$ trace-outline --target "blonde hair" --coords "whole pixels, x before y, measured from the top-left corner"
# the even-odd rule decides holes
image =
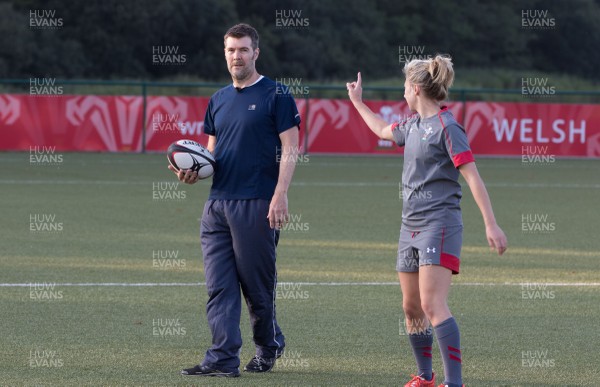
[[[404,65],[403,72],[410,84],[418,85],[427,97],[436,101],[442,101],[446,99],[448,95],[448,91],[452,84],[454,79],[454,74],[452,60],[449,55],[437,55],[432,59],[421,60],[419,59],[414,59]]]

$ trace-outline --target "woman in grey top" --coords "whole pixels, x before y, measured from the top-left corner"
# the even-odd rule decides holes
[[[507,248],[506,236],[496,222],[487,190],[479,174],[464,130],[442,104],[455,77],[451,57],[439,55],[432,59],[411,61],[405,65],[404,97],[413,115],[400,122],[389,124],[369,109],[362,101],[362,83],[360,72],[355,82],[347,83],[348,94],[354,106],[370,129],[382,139],[391,140],[404,147],[404,161],[402,177],[403,210],[398,252],[397,269],[403,297],[403,307],[407,332],[419,370],[405,387],[435,386],[435,375],[432,370],[432,354],[433,330],[435,332],[444,366],[445,380],[441,386],[462,387],[462,366],[459,328],[447,305],[447,301],[452,275],[459,272],[463,227],[460,207],[461,187],[458,181],[459,173],[464,177],[483,216],[489,246],[501,255]]]

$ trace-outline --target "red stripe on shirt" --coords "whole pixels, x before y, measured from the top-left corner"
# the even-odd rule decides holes
[[[466,151],[462,152],[453,156],[452,159],[453,163],[456,169],[462,165],[475,161],[474,157],[470,149]]]
[[[446,129],[446,127],[442,118],[441,115],[443,112],[447,111],[447,107],[443,106],[441,109],[437,114],[442,126],[442,129],[446,137],[447,143],[449,144],[450,148],[450,154],[453,154],[452,147],[452,143],[450,139],[449,135]]]
[[[438,117],[441,123],[443,129],[444,128],[446,127],[442,119],[441,114],[446,111],[447,111],[447,107],[446,106],[442,106],[440,111],[437,114]]]
[[[452,159],[455,168],[470,162],[474,162],[475,160],[470,150],[462,152],[453,156]],[[450,154],[453,154],[452,143],[443,121],[441,115],[444,111],[447,111],[447,107],[443,106],[438,114],[438,117],[442,125],[443,130],[446,137],[447,143],[449,144],[449,148]]]
[[[440,250],[440,254],[443,254],[444,234],[445,236],[445,226],[443,229],[442,227],[441,243]]]

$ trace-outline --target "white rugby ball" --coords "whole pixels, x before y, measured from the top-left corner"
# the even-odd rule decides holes
[[[167,153],[167,158],[172,166],[179,171],[191,169],[193,171],[197,172],[200,179],[205,179],[213,175],[216,164],[213,155],[203,146],[197,142],[192,140],[183,139],[177,141],[169,146]]]

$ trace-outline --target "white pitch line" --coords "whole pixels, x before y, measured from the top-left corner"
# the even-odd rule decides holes
[[[600,184],[561,183],[516,183],[502,182],[492,183],[494,182],[484,184],[488,187],[501,188],[554,188],[577,189],[600,189]],[[394,183],[386,182],[305,182],[299,181],[297,182],[292,182],[292,186],[312,186],[335,187],[399,187],[399,182]]]
[[[139,182],[123,180],[123,181],[95,180],[33,180],[1,179],[0,184],[15,185],[125,185],[140,184],[149,185],[153,182]]]
[[[11,185],[149,185],[156,182],[148,181],[132,181],[124,180],[120,181],[110,180],[33,180],[7,179],[0,179],[0,184]],[[600,189],[600,184],[561,183],[526,183],[492,182],[486,184],[487,187],[505,188],[542,188],[580,189]],[[291,184],[297,186],[332,187],[398,187],[399,182],[362,182],[358,181],[352,182],[316,182],[296,181]],[[199,184],[208,184],[208,182],[202,182]]]
[[[7,179],[0,179],[0,185],[4,184],[7,185],[129,185],[150,185],[161,182],[166,182],[170,183],[173,181],[164,180],[158,181],[147,181],[107,180],[29,180]],[[207,185],[210,183],[208,182],[199,182],[196,184]]]
[[[206,282],[188,283],[119,283],[115,282],[99,283],[63,283],[41,282],[32,282],[30,283],[0,283],[0,287],[24,287],[48,285],[59,287],[187,287],[206,286]],[[472,282],[460,282],[451,284],[457,286],[532,286],[565,287],[596,287],[600,286],[600,282],[578,282],[570,283],[566,282],[550,283],[532,281],[519,283],[510,282],[498,283]],[[278,285],[285,286],[380,286],[399,286],[398,282],[279,282]]]
[[[96,286],[101,287],[101,286],[110,287],[163,287],[194,286],[205,286],[206,282],[192,283],[113,283],[109,282],[105,283],[64,283],[42,282],[32,282],[28,283],[0,283],[0,287],[28,287],[38,285],[49,285],[69,287],[92,287]]]
[[[309,161],[297,164],[300,167],[330,167],[353,168],[359,167],[370,168],[402,168],[403,160],[400,154],[380,155],[373,156],[364,154],[356,155],[339,155],[331,154],[327,155],[311,153],[308,153]],[[513,170],[517,167],[529,168],[534,167],[550,167],[554,169],[597,169],[597,166],[585,163],[594,160],[584,157],[574,157],[558,158],[555,163],[547,164],[540,164],[534,163],[524,164],[522,161],[522,155],[495,156],[475,155],[481,160],[486,160],[479,169],[508,169]],[[165,161],[152,158],[150,159],[146,158],[134,160],[126,160],[117,158],[93,160],[81,160],[71,158],[69,153],[62,153],[70,159],[67,160],[69,165],[76,165],[93,166],[96,164],[113,164],[126,165],[130,164],[157,165],[165,165]],[[10,163],[31,164],[28,158],[29,154],[24,152],[22,157],[11,157],[3,156],[0,160],[4,163]],[[321,161],[323,157],[327,157],[347,159],[352,159],[359,158],[363,160],[368,160],[367,162],[345,161]],[[498,160],[510,162],[510,165],[498,164],[490,164]],[[43,165],[39,168],[47,167]],[[160,153],[153,152],[155,155]]]

